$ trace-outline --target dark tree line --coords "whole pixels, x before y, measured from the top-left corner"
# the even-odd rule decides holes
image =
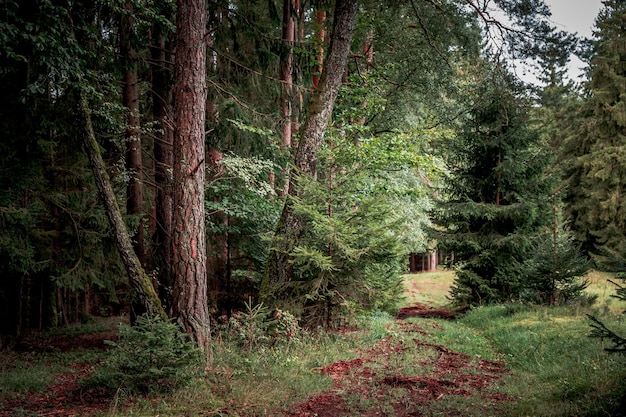
[[[541,0],[495,2],[512,18],[513,31],[493,19],[480,3],[469,0],[426,1],[189,1],[145,0],[78,2],[33,0],[25,2],[1,2],[2,55],[0,121],[0,309],[4,318],[0,333],[17,337],[23,330],[65,324],[104,314],[159,314],[175,318],[202,348],[208,345],[211,314],[229,313],[251,299],[275,306],[288,306],[306,322],[332,324],[332,317],[370,308],[392,309],[409,255],[437,244],[450,248],[463,263],[455,294],[469,302],[497,301],[524,293],[531,265],[522,265],[547,230],[555,230],[553,210],[558,173],[550,172],[557,148],[559,126],[540,126],[528,91],[508,72],[505,56],[535,56],[546,62],[544,75],[555,75],[542,94],[559,85],[575,100],[589,101],[557,78],[575,39],[550,27],[546,18],[549,12]],[[583,193],[599,185],[581,182],[569,186],[563,206],[578,239],[594,236],[594,244],[608,242],[621,226],[597,215],[595,224],[582,215]],[[566,139],[567,178],[591,178],[579,172],[591,148],[581,148],[583,128]],[[436,233],[430,233],[434,200],[441,200]],[[593,86],[591,90],[616,89],[616,85]],[[582,114],[604,120],[587,107]]]

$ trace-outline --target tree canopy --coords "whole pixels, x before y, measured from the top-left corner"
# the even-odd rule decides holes
[[[624,241],[621,182],[623,110],[622,2],[608,0],[598,20],[587,84],[581,90],[562,81],[563,68],[579,40],[551,25],[549,9],[542,0],[479,2],[473,0],[199,1],[177,0],[32,1],[0,1],[0,62],[0,293],[1,333],[17,336],[24,330],[84,320],[93,315],[150,313],[174,317],[201,347],[208,345],[210,316],[226,315],[252,301],[289,309],[304,323],[332,326],[337,317],[374,309],[393,311],[410,253],[439,250],[453,257],[459,268],[455,296],[461,302],[495,302],[523,296],[530,287],[547,289],[528,277],[530,272],[554,283],[554,275],[527,263],[548,231],[561,230],[563,255],[604,245],[620,251]],[[545,86],[530,88],[515,77],[512,62],[522,59],[534,60]]]

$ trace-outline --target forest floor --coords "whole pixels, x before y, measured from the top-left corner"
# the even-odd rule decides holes
[[[305,372],[324,376],[326,383],[290,393],[300,375],[292,374],[286,382],[262,376],[258,368],[250,373],[223,373],[208,380],[208,394],[187,391],[187,397],[174,396],[143,400],[118,401],[94,389],[84,388],[80,382],[91,374],[109,346],[104,341],[116,339],[117,326],[112,322],[83,334],[33,334],[11,352],[0,352],[0,417],[27,416],[67,417],[72,416],[165,416],[310,417],[387,416],[404,417],[417,416],[594,415],[564,409],[577,401],[562,392],[564,379],[584,408],[599,395],[611,395],[620,386],[624,368],[613,357],[604,355],[594,344],[581,348],[566,344],[580,340],[590,343],[581,331],[584,312],[573,314],[571,310],[517,310],[505,306],[478,311],[475,317],[478,327],[447,308],[444,301],[451,281],[444,277],[424,275],[407,281],[407,303],[395,317],[384,318],[380,326],[370,323],[373,334],[363,336],[361,329],[345,329],[335,336],[345,342],[343,355],[321,361],[319,366],[304,365]],[[47,369],[48,374],[41,377],[42,385],[7,392],[3,387],[3,371],[18,373],[25,365]],[[542,369],[553,365],[555,371],[541,374],[526,370],[533,364],[540,364]],[[561,362],[568,352],[590,352],[589,356],[572,358],[572,362]],[[284,393],[286,400],[272,398],[270,390]],[[562,370],[575,365],[583,366],[564,376]],[[39,378],[29,369],[22,369],[33,380]],[[239,363],[244,369],[249,357],[243,355]],[[216,382],[224,392],[212,391]],[[328,344],[319,349],[341,349]],[[537,386],[535,390],[525,397],[527,389]],[[288,372],[289,364],[278,364]],[[485,340],[483,332],[493,333]],[[255,389],[260,394],[252,398]]]
[[[450,396],[469,396],[478,393],[486,403],[513,401],[508,396],[484,390],[501,379],[508,371],[503,363],[476,359],[443,346],[413,339],[410,347],[388,336],[363,350],[358,358],[334,362],[318,370],[332,378],[332,389],[283,411],[280,415],[295,417],[332,417],[353,415],[356,410],[360,416],[414,416],[415,405],[427,406],[429,402],[438,402]],[[89,363],[74,362],[55,375],[52,383],[41,392],[27,392],[15,398],[2,400],[0,404],[0,416],[46,416],[53,417],[105,415],[111,407],[111,398],[80,387],[79,381],[88,376],[93,369]],[[108,348],[104,340],[115,340],[115,330],[109,330],[90,334],[29,339],[28,344],[19,349],[27,349],[27,353],[44,352],[67,353],[80,349],[101,350]],[[426,334],[437,330],[436,323],[425,324],[402,322],[407,317],[441,318],[450,320],[455,314],[445,308],[436,308],[420,303],[414,303],[400,310],[397,318],[400,329],[404,332],[416,334]],[[390,358],[401,354],[410,348],[433,352],[426,366],[432,368],[428,377],[409,375]]]

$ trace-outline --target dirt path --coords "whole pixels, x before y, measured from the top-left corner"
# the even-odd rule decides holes
[[[503,363],[483,360],[428,342],[436,332],[441,331],[441,324],[432,321],[414,322],[403,321],[408,317],[442,318],[447,319],[454,317],[454,313],[442,308],[435,308],[422,304],[413,304],[400,310],[398,317],[398,327],[403,337],[388,337],[377,342],[368,349],[361,352],[358,358],[334,363],[318,370],[332,378],[334,388],[283,412],[282,416],[299,417],[388,416],[403,417],[432,415],[434,409],[439,415],[452,416],[466,416],[452,406],[446,406],[456,398],[475,397],[478,411],[484,409],[484,415],[493,415],[499,404],[514,400],[497,392],[498,383],[508,371]],[[69,371],[56,375],[54,382],[44,393],[33,393],[14,400],[4,400],[0,406],[0,417],[14,416],[17,409],[25,415],[61,417],[89,415],[107,411],[111,405],[111,399],[79,388],[79,380],[88,376],[91,371],[91,364],[74,363],[69,366]],[[105,349],[104,340],[112,340],[116,336],[111,331],[96,334],[47,340],[43,348],[62,352],[80,347],[95,349]],[[407,358],[420,358],[414,363],[407,363]]]
[[[479,399],[478,410],[483,408],[486,415],[493,415],[493,410],[499,403],[515,400],[495,391],[497,384],[508,371],[503,362],[495,362],[474,358],[439,345],[428,343],[422,340],[420,336],[427,336],[438,329],[436,323],[427,323],[431,328],[424,328],[416,323],[401,322],[406,317],[452,318],[455,314],[445,309],[435,309],[422,304],[416,304],[400,310],[398,317],[400,328],[413,338],[409,343],[399,343],[390,337],[380,341],[372,348],[356,359],[337,362],[323,368],[321,372],[333,378],[333,389],[294,407],[284,415],[292,417],[383,416],[408,417],[425,415],[424,410],[436,406],[445,416],[466,416],[453,408],[446,409],[446,402],[456,396],[464,397],[475,396]],[[394,362],[410,349],[415,356],[429,358],[420,363],[414,364],[416,368],[431,367],[427,375],[411,375],[411,364]]]

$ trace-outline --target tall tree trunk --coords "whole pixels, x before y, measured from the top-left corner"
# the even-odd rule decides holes
[[[317,153],[323,143],[324,135],[329,123],[335,101],[341,84],[349,53],[356,20],[357,1],[347,0],[338,0],[335,7],[334,24],[329,50],[319,84],[313,95],[308,115],[302,128],[302,133],[295,156],[294,164],[298,174],[316,178]],[[273,298],[281,299],[282,294],[272,294],[275,288],[279,287],[291,281],[293,277],[293,267],[291,261],[291,251],[298,244],[302,231],[302,220],[294,213],[291,201],[287,198],[277,229],[273,247],[270,253],[266,272],[262,283],[260,297],[264,301],[269,301]],[[297,196],[299,191],[296,179],[293,177],[288,191],[290,196]]]
[[[81,92],[80,97],[80,115],[83,119],[85,131],[85,139],[84,143],[94,175],[95,181],[105,206],[106,213],[114,233],[116,245],[126,270],[131,286],[137,295],[140,303],[148,315],[167,317],[150,279],[143,268],[133,249],[130,237],[126,229],[119,206],[114,193],[92,126],[90,110],[87,100]]]
[[[143,207],[143,173],[142,150],[137,65],[137,53],[132,45],[134,19],[132,15],[132,5],[127,3],[124,8],[129,13],[122,13],[120,24],[120,48],[123,71],[123,103],[126,109],[126,168],[129,174],[129,181],[127,191],[127,214],[139,216],[139,222],[133,238],[133,246],[140,261],[145,265],[144,233],[145,219]]]
[[[281,61],[280,74],[280,78],[282,82],[281,96],[282,128],[283,137],[281,143],[281,151],[286,152],[290,150],[292,143],[292,129],[293,125],[292,121],[293,107],[293,48],[296,37],[296,6],[293,0],[284,0],[283,5],[283,17],[282,38],[284,45],[284,53]],[[288,173],[286,169],[284,172],[285,182],[277,194],[284,195],[288,192],[289,186]]]
[[[316,17],[315,21],[316,25],[316,32],[315,41],[317,49],[316,61],[316,65],[314,69],[313,74],[312,80],[314,89],[317,89],[323,69],[324,55],[324,43],[326,35],[325,27],[326,23],[326,11],[322,9],[318,9],[316,12]]]
[[[153,148],[154,160],[155,193],[154,210],[154,234],[155,262],[158,266],[159,273],[159,295],[168,311],[172,304],[171,295],[172,287],[171,276],[171,248],[170,239],[172,228],[173,205],[172,200],[172,170],[174,161],[173,144],[173,122],[171,116],[172,77],[170,75],[172,68],[171,43],[167,37],[160,23],[154,23],[153,28],[153,35],[155,41],[151,47],[152,65],[152,88],[153,116],[155,124],[154,144]]]
[[[178,0],[174,101],[175,115],[173,203],[172,245],[173,299],[173,314],[185,331],[193,337],[199,348],[209,355],[210,339],[210,327],[208,310],[204,200],[205,172],[205,119],[206,97],[206,50],[205,31],[207,10],[205,0]]]

